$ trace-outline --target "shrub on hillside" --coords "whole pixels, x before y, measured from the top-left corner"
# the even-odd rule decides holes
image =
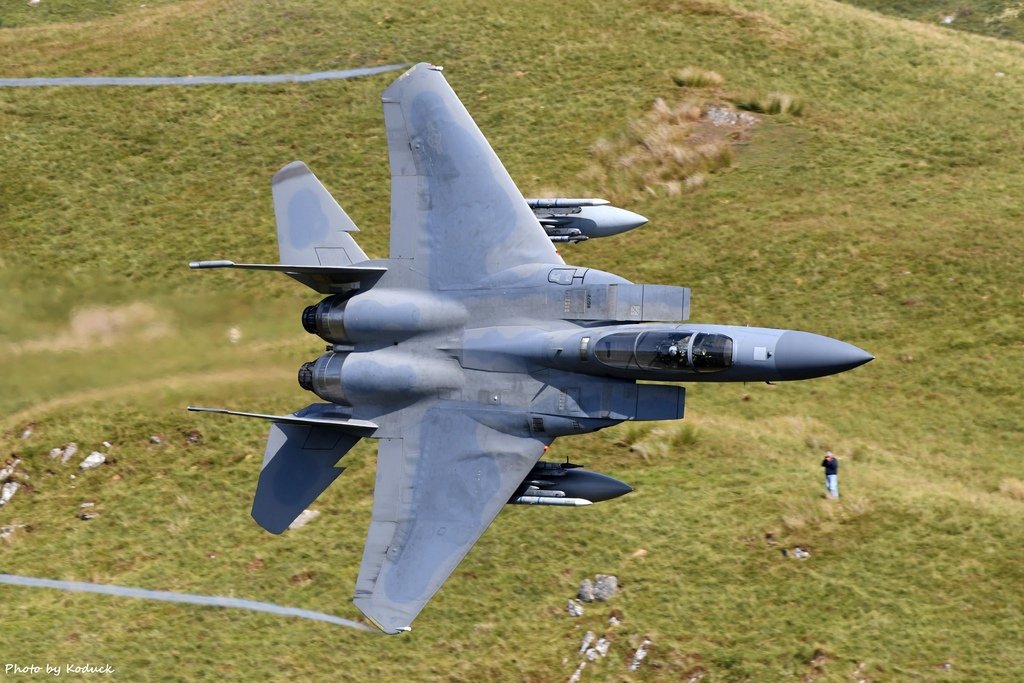
[[[1004,479],[1000,484],[999,491],[1013,499],[1017,500],[1024,501],[1024,482],[1018,479],[1010,478],[1008,479]]]
[[[724,82],[723,77],[717,72],[690,66],[682,69],[673,74],[672,78],[676,85],[681,87],[704,88],[721,86]]]
[[[669,194],[678,194],[684,189],[694,189],[703,185],[707,174],[726,168],[732,164],[734,154],[732,145],[724,129],[720,130],[704,121],[701,103],[686,100],[671,104],[658,97],[647,114],[631,123],[626,134],[616,140],[600,140],[592,148],[597,182],[606,188],[618,181],[626,181],[631,188],[643,190],[659,187],[665,188]]]
[[[804,103],[799,99],[785,93],[771,93],[766,96],[742,98],[734,101],[736,107],[743,110],[770,115],[787,114],[795,116],[801,116],[804,110]]]

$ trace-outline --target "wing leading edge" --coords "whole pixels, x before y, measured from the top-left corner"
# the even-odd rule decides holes
[[[546,443],[531,437],[515,436],[484,426],[465,413],[438,405],[402,418],[405,425],[414,425],[399,438],[382,438],[379,443],[373,513],[353,603],[384,632],[395,633],[409,629],[412,621],[470,550],[538,460]]]
[[[398,78],[382,95],[392,177],[390,255],[392,259],[413,259],[413,268],[427,276],[432,289],[468,287],[490,275],[526,263],[564,263],[495,153],[437,67],[421,63]]]

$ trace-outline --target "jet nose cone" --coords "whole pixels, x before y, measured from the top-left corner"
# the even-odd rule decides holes
[[[783,380],[799,380],[834,374],[855,368],[874,359],[873,355],[851,344],[827,337],[810,333],[797,331],[787,331],[779,339],[776,345],[774,355],[776,368]]]
[[[640,214],[624,209],[618,209],[617,222],[623,227],[623,231],[635,229],[647,223],[648,219]]]

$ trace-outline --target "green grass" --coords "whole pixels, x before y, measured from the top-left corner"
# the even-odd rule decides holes
[[[958,30],[1009,40],[1024,41],[1024,4],[1015,0],[972,0],[968,2],[947,3],[940,0],[845,0],[851,4],[882,13]]]
[[[694,320],[807,329],[847,340],[875,353],[875,362],[846,375],[792,385],[690,385],[685,423],[630,426],[557,442],[551,453],[627,481],[637,490],[624,498],[579,510],[506,509],[405,637],[386,638],[265,615],[2,586],[4,662],[112,664],[118,680],[567,680],[580,660],[576,651],[585,630],[609,633],[611,654],[583,670],[583,680],[740,680],[1014,681],[1024,667],[1021,475],[1022,254],[1019,102],[1024,101],[1024,46],[813,0],[565,4],[556,15],[541,2],[432,7],[390,2],[259,4],[210,0],[181,3],[41,5],[4,11],[0,45],[6,76],[296,72],[427,59],[440,64],[526,195],[602,196],[651,218],[639,231],[562,250],[568,260],[646,282],[689,285]],[[379,96],[390,75],[347,82],[237,88],[0,90],[0,390],[0,447],[21,457],[29,485],[0,510],[0,524],[24,525],[0,551],[3,572],[267,600],[355,617],[350,600],[372,504],[374,449],[367,441],[346,457],[347,471],[315,506],[324,514],[304,529],[275,538],[247,517],[265,439],[263,424],[184,412],[187,403],[270,411],[295,409],[311,399],[295,385],[294,370],[323,347],[299,328],[299,312],[318,298],[290,280],[257,273],[194,273],[184,265],[196,258],[276,259],[269,177],[291,159],[305,159],[362,229],[357,240],[371,256],[386,256],[389,179]],[[730,93],[786,93],[805,104],[802,116],[767,117],[736,147],[731,163],[686,195],[640,191],[614,167],[600,184],[592,173],[594,143],[627,137],[659,99],[675,104],[684,92],[671,77],[691,63],[719,73]],[[574,620],[563,609],[581,580],[598,572],[618,575],[622,593]],[[75,441],[85,455],[107,439],[112,462],[86,474],[48,460],[49,449]],[[83,309],[138,315],[144,329],[105,336],[82,333]],[[827,448],[841,457],[840,503],[823,500],[819,461]],[[651,653],[634,675],[625,662],[645,636]],[[76,517],[84,501],[95,501],[99,517],[86,523]],[[780,554],[798,544],[812,552],[803,562]]]
[[[31,5],[27,0],[23,2],[6,2],[0,9],[0,29],[18,28],[53,23],[83,22],[112,17],[135,12],[141,20],[143,13],[139,9],[152,8],[170,4],[174,0],[147,0],[143,3],[129,0],[39,0],[36,5]]]

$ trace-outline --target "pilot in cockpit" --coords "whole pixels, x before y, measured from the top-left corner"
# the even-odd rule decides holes
[[[681,368],[686,366],[686,349],[685,345],[681,345],[678,340],[672,340],[663,353],[663,362],[667,367],[676,368]]]

